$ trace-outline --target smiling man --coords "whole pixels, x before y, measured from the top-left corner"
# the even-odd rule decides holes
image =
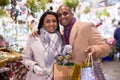
[[[80,77],[80,65],[82,65],[86,58],[87,54],[92,53],[94,60],[96,60],[97,62],[97,60],[102,58],[108,55],[109,54],[109,50],[110,50],[108,45],[107,45],[105,41],[101,36],[97,30],[94,24],[93,23],[83,22],[78,21],[74,16],[74,15],[69,7],[65,5],[62,5],[58,8],[57,13],[60,24],[64,27],[64,40],[65,44],[70,44],[72,47],[72,54],[71,52],[72,58],[72,62],[75,63],[75,66],[73,74],[71,80],[78,80]],[[59,80],[61,79],[56,79]]]

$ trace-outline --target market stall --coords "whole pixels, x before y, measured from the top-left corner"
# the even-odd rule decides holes
[[[23,55],[22,53],[18,53],[9,49],[8,47],[0,47],[0,79],[7,80],[11,79],[14,80],[24,80],[25,79],[25,75],[27,71],[27,69],[21,62]]]

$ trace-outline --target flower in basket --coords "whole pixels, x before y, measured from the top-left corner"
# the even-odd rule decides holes
[[[72,46],[70,45],[65,45],[62,50],[61,53],[62,54],[59,54],[55,57],[57,64],[64,65],[69,65],[71,61],[72,58],[70,53],[72,52]]]

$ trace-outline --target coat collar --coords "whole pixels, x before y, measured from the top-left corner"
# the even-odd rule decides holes
[[[77,30],[78,32],[78,26],[79,28],[78,23],[78,21],[76,21],[73,26],[71,30],[69,41],[70,41],[70,45],[72,45],[76,36]]]

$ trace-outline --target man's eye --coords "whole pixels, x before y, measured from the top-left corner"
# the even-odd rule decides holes
[[[58,13],[57,15],[58,17],[62,17],[63,16],[61,15],[66,16],[70,13],[66,12],[62,12],[64,13]]]
[[[63,12],[63,15],[66,16],[68,15],[68,12]]]

